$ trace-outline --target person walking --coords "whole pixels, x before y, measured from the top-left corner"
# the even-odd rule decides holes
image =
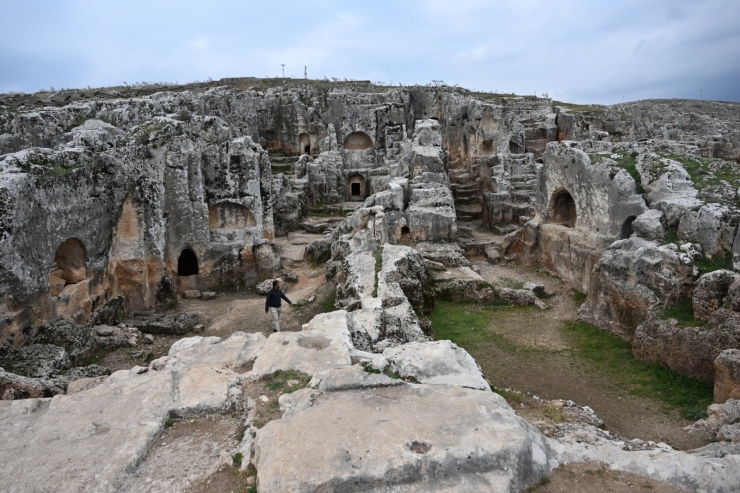
[[[272,282],[272,289],[267,294],[265,309],[266,314],[269,311],[273,319],[273,332],[280,332],[279,321],[281,310],[281,299],[284,299],[290,306],[292,303],[280,289],[283,281],[277,279]]]

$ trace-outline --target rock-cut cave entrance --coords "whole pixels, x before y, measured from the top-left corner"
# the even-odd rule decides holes
[[[57,295],[64,286],[68,284],[75,284],[84,280],[87,278],[86,264],[87,254],[84,244],[78,238],[70,238],[61,243],[55,252],[54,259],[54,265],[50,274],[50,283],[52,295]]]
[[[309,134],[305,133],[301,133],[299,136],[299,145],[300,153],[311,155],[311,138]]]
[[[629,216],[624,222],[621,227],[620,235],[620,239],[626,239],[630,237],[633,233],[633,229],[632,224],[636,218],[636,216]]]
[[[575,202],[570,193],[566,190],[561,190],[554,193],[551,200],[551,216],[554,223],[573,228],[575,225],[577,218],[577,214]]]
[[[196,254],[190,249],[183,249],[178,259],[178,276],[183,277],[187,276],[198,275],[199,271],[198,262]]]
[[[349,177],[348,182],[348,194],[350,200],[355,201],[364,200],[366,193],[366,187],[365,180],[360,174],[356,174]]]

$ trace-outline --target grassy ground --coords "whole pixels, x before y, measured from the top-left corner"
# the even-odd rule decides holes
[[[498,380],[497,372],[503,371],[503,359],[518,364],[542,378],[541,373],[555,368],[569,378],[591,380],[591,385],[614,394],[617,399],[621,395],[630,395],[648,398],[659,402],[659,408],[679,409],[684,417],[693,419],[712,402],[712,386],[683,377],[672,371],[655,364],[645,363],[634,359],[630,344],[593,326],[576,321],[564,322],[553,320],[551,329],[564,344],[549,347],[522,343],[511,336],[511,327],[536,314],[531,307],[481,306],[472,304],[440,302],[429,317],[433,324],[436,340],[448,339],[463,347],[472,354],[492,381]],[[540,330],[522,325],[519,331]],[[535,322],[536,327],[543,324]]]

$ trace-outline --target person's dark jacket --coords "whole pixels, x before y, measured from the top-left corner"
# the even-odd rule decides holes
[[[267,294],[265,308],[265,312],[268,312],[270,307],[274,307],[278,308],[281,307],[281,298],[288,302],[289,304],[293,304],[284,294],[281,290],[273,288]]]

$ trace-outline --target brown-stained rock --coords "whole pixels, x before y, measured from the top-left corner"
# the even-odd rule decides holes
[[[201,298],[201,292],[198,290],[186,290],[182,296],[186,299],[197,299]]]
[[[108,376],[98,376],[100,377],[89,378],[85,378],[71,382],[68,386],[67,391],[67,395],[68,395],[83,391],[96,387],[104,382],[108,379]]]
[[[731,348],[740,349],[740,317],[735,316],[734,312],[724,309],[720,309],[715,312],[709,327],[680,327],[675,319],[662,320],[654,310],[649,314],[647,320],[637,327],[633,341],[633,353],[637,359],[650,362],[657,362],[686,376],[711,383],[715,381],[715,359],[723,350]]]
[[[740,399],[740,349],[728,349],[723,351],[714,361],[715,378],[714,385],[714,401],[717,403],[723,403],[729,399]]]
[[[0,400],[12,400],[32,398],[51,397],[55,395],[65,393],[62,389],[56,386],[51,382],[45,379],[27,377],[4,371],[0,368]]]
[[[49,279],[50,285],[50,296],[58,296],[66,284],[66,281],[52,272]]]
[[[694,278],[694,267],[686,254],[677,252],[668,245],[659,245],[655,242],[633,236],[628,239],[615,242],[604,252],[592,272],[592,281],[588,289],[589,296],[579,311],[579,318],[627,340],[631,340],[636,334],[637,327],[645,321],[650,307],[660,300],[672,303],[687,298],[690,294]]]

